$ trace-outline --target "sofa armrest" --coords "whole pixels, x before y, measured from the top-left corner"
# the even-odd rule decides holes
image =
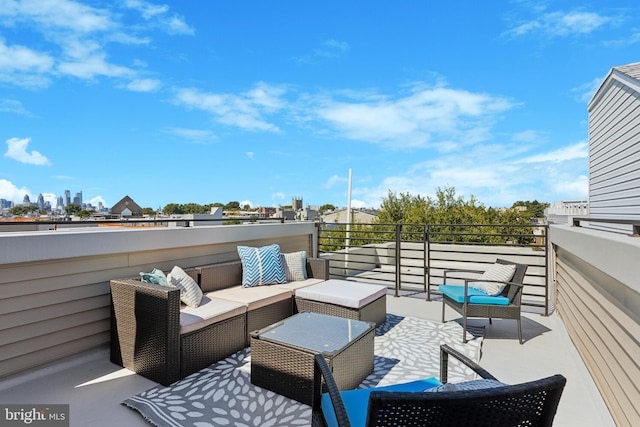
[[[110,280],[111,294],[111,361],[164,385],[170,384],[180,379],[180,289],[147,283],[132,279]]]
[[[320,258],[307,258],[307,275],[309,278],[313,278],[325,280],[329,280],[329,260]]]

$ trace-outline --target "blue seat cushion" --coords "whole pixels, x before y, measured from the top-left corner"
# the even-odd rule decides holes
[[[443,384],[433,377],[407,383],[364,389],[349,390],[340,392],[342,398],[352,427],[356,427],[365,426],[366,421],[369,396],[372,391],[420,392]],[[328,393],[323,393],[321,400],[321,406],[324,417],[328,427],[338,427],[336,416]]]
[[[495,296],[491,296],[480,290],[468,286],[468,303],[502,305],[509,305],[509,300],[507,297],[499,295]],[[464,286],[454,285],[440,285],[439,288],[440,292],[459,303],[464,303]]]

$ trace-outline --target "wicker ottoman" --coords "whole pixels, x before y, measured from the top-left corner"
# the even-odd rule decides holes
[[[344,280],[330,279],[296,291],[295,298],[295,309],[299,312],[305,311],[325,314],[359,320],[373,322],[378,326],[386,321],[386,296],[387,290],[386,286]]]
[[[339,389],[354,389],[373,371],[374,355],[374,325],[370,323],[315,313],[300,313],[259,331],[252,332],[251,341],[251,383],[306,404],[311,405],[313,397],[314,354],[323,354],[334,375]]]

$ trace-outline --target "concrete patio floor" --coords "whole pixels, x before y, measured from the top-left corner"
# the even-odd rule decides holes
[[[512,384],[537,379],[557,373],[564,375],[567,379],[567,385],[564,391],[554,425],[558,426],[603,427],[616,426],[590,375],[572,343],[559,316],[555,313],[547,317],[532,313],[523,313],[523,326],[524,346],[518,343],[515,320],[494,320],[493,325],[482,319],[472,320],[473,325],[486,325],[485,336],[480,364],[503,382]],[[108,348],[100,348],[27,373],[0,381],[0,400],[3,404],[14,403],[54,404],[59,403],[70,404],[70,425],[79,427],[90,426],[146,426],[150,425],[137,413],[119,403],[126,398],[153,387],[155,383],[109,362]],[[440,322],[441,303],[436,301],[426,302],[423,294],[416,293],[398,297],[387,295],[387,312],[400,315],[411,316]],[[454,321],[460,318],[453,310],[447,310],[447,320]]]

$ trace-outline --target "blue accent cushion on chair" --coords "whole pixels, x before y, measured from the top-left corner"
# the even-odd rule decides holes
[[[495,296],[491,296],[476,288],[468,287],[468,291],[469,303],[503,305],[509,305],[509,300],[507,297],[499,295]],[[450,298],[459,303],[464,303],[464,286],[454,285],[440,285],[439,288],[440,292],[446,295]]]
[[[285,272],[280,255],[280,247],[276,244],[262,247],[256,247],[238,246],[237,250],[242,263],[242,287],[252,287],[260,285],[273,284],[283,284],[287,282]]]
[[[373,391],[408,392],[421,392],[443,384],[434,377],[406,383],[365,389],[347,390],[340,393],[344,403],[346,411],[352,427],[356,427],[365,426],[366,421],[369,396]],[[337,422],[332,404],[328,393],[323,393],[321,400],[321,406],[324,417],[328,427],[337,427]]]

